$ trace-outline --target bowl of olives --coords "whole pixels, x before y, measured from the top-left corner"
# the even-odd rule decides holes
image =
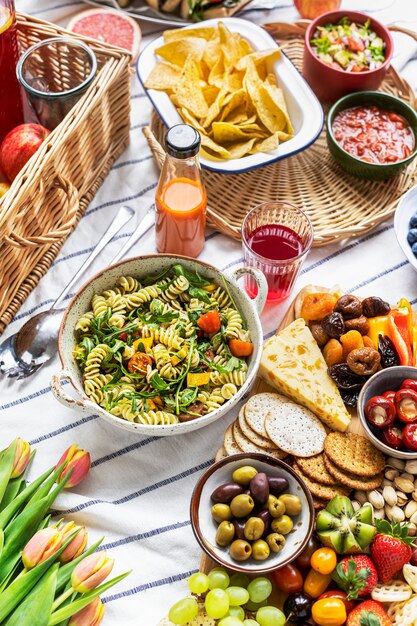
[[[306,485],[287,463],[259,453],[227,456],[211,466],[200,478],[196,485],[191,499],[190,514],[192,527],[197,540],[208,556],[220,564],[235,571],[256,574],[265,574],[289,563],[302,552],[312,533],[314,524],[314,508],[311,495]]]

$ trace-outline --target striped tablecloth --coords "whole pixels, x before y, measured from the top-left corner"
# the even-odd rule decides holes
[[[61,367],[57,358],[33,377],[22,382],[0,380],[0,412],[2,445],[20,434],[38,450],[31,472],[36,475],[56,461],[64,449],[75,442],[92,453],[92,469],[87,479],[75,490],[59,497],[58,507],[67,518],[89,527],[91,540],[105,534],[104,545],[116,559],[116,573],[132,568],[132,574],[106,596],[107,615],[104,623],[131,626],[154,626],[170,607],[186,590],[185,578],[198,568],[200,552],[191,530],[188,511],[191,492],[200,473],[211,464],[226,427],[235,418],[235,411],[215,424],[189,435],[164,439],[156,436],[145,438],[133,437],[102,422],[96,415],[84,416],[63,407],[52,397],[49,385],[52,374]],[[151,107],[135,76],[132,76],[131,144],[115,165],[74,233],[68,240],[53,265],[10,324],[5,335],[15,332],[32,314],[48,307],[84,260],[120,205],[125,202],[136,208],[152,205],[158,173],[140,129],[149,121]],[[310,252],[296,288],[309,283],[325,285],[340,284],[344,291],[383,296],[393,302],[404,296],[417,303],[416,275],[405,259],[396,241],[392,223],[387,223],[366,236]],[[70,16],[86,7],[83,3],[70,0],[17,0],[18,9],[39,17],[65,25]],[[208,232],[207,243],[201,257],[227,272],[242,263],[241,245],[219,234]],[[407,0],[388,1],[364,0],[361,8],[370,8],[385,22],[396,21],[417,30],[417,6]],[[275,6],[287,5],[269,12],[245,11],[244,16],[258,21],[293,20],[298,18],[289,0],[275,0]],[[135,226],[130,224],[113,241],[97,260],[90,273],[100,270],[116,253]],[[271,334],[284,314],[285,305],[266,307],[262,319],[265,336]],[[133,250],[132,255],[155,252],[154,233],[150,232]],[[402,36],[397,39],[397,63],[402,65],[413,44]],[[417,60],[406,65],[405,74],[417,86]],[[158,29],[158,25],[146,26],[145,44]],[[348,9],[352,3],[347,0],[342,4]]]

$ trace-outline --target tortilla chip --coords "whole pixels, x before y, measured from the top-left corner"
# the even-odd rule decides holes
[[[216,98],[213,103],[209,107],[205,118],[202,122],[202,126],[205,128],[209,127],[215,119],[217,119],[220,113],[223,103],[224,99],[227,94],[226,88],[222,88],[219,92]]]
[[[293,136],[294,132],[290,119],[287,108],[286,103],[282,89],[276,85],[272,84],[269,80],[265,85],[266,88],[279,108],[282,112],[286,120],[286,128],[280,130],[286,130],[289,136]]]
[[[251,129],[245,130],[235,125],[223,122],[213,122],[212,127],[214,141],[219,144],[222,145],[229,143],[237,143],[243,140],[247,140],[251,138],[260,138],[264,137],[264,132],[256,131]]]
[[[207,151],[207,149],[213,152],[223,158],[227,159],[231,158],[230,152],[225,148],[219,145],[209,137],[206,135],[201,135],[201,144]]]
[[[189,124],[193,127],[202,135],[203,135],[207,132],[206,131],[201,125],[194,115],[193,115],[187,108],[183,107],[180,110],[180,114],[182,118],[185,122]]]
[[[155,66],[147,78],[145,85],[145,88],[166,91],[172,91],[175,86],[176,85],[181,74],[181,71],[179,67],[166,61],[162,61]]]
[[[186,38],[195,37],[202,38],[208,41],[218,36],[217,28],[213,27],[197,27],[195,28],[184,30],[186,29],[182,28],[164,31],[163,36],[165,42],[180,40]]]
[[[205,39],[197,37],[189,37],[177,41],[175,40],[169,42],[155,49],[155,55],[159,56],[171,63],[183,67],[188,57],[191,56],[196,62],[200,62],[203,55],[206,44]]]
[[[248,58],[248,63],[244,81],[244,85],[247,90],[249,95],[261,121],[271,133],[285,130],[287,126],[287,117],[284,111],[281,109],[268,89],[271,86],[262,82],[258,74],[253,60]]]
[[[256,140],[255,138],[252,138],[247,141],[243,143],[233,145],[228,148],[232,158],[234,159],[241,158],[250,152]]]
[[[252,149],[250,153],[265,152],[269,152],[277,149],[279,145],[279,133],[275,133],[275,134],[268,137],[256,143]]]
[[[276,60],[282,55],[281,51],[277,48],[270,49],[252,52],[240,59],[236,65],[236,70],[244,70],[247,68],[248,60],[250,59],[255,62],[255,66],[262,63],[274,62]]]
[[[190,55],[186,60],[174,92],[176,100],[179,105],[188,109],[198,118],[205,117],[208,112],[208,108],[199,79],[199,73],[198,64]]]

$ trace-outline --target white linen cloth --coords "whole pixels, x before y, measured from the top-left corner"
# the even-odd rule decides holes
[[[38,450],[30,472],[31,478],[55,463],[66,448],[75,442],[91,452],[92,470],[86,480],[75,489],[59,497],[56,508],[65,512],[65,517],[88,527],[92,541],[105,534],[104,545],[116,560],[115,573],[133,569],[132,574],[105,595],[107,611],[104,624],[131,626],[154,626],[174,602],[187,594],[186,577],[198,568],[201,552],[191,530],[189,519],[189,501],[196,480],[211,463],[227,426],[236,417],[236,410],[212,425],[185,436],[162,438],[133,436],[111,427],[95,416],[84,416],[60,405],[52,396],[49,385],[52,374],[61,368],[57,357],[34,376],[21,382],[6,379],[0,380],[0,410],[2,447],[19,434]],[[68,240],[47,274],[31,294],[5,332],[3,338],[16,331],[32,314],[48,307],[80,266],[122,203],[138,208],[149,207],[153,202],[158,173],[141,129],[149,120],[151,107],[134,73],[132,79],[132,106],[130,146],[114,166],[75,231]],[[347,293],[353,291],[361,295],[378,295],[395,303],[402,295],[417,303],[416,275],[406,260],[396,240],[392,224],[388,221],[366,236],[311,251],[294,291],[309,283],[330,286],[338,282]],[[17,8],[40,18],[65,25],[72,15],[89,6],[73,0],[17,0]],[[243,262],[240,244],[220,234],[209,233],[201,258],[229,272]],[[417,6],[408,1],[364,0],[362,8],[370,10],[386,23],[396,21],[407,27],[417,29]],[[299,17],[288,0],[275,0],[275,5],[288,7],[265,12],[245,11],[242,16],[259,21],[293,21]],[[101,255],[90,270],[91,275],[109,263],[135,226],[130,222]],[[279,306],[267,306],[262,316],[263,332],[268,335],[277,327],[290,301]],[[396,61],[400,64],[415,47],[408,37],[396,37],[397,51]],[[130,256],[155,252],[154,235],[153,230],[131,251]],[[417,87],[417,60],[406,65],[404,74]],[[154,33],[162,29],[158,25],[145,25],[144,31]],[[342,7],[349,9],[353,3],[345,0]],[[290,189],[285,200],[292,201]],[[147,43],[152,35],[147,35],[142,44]]]

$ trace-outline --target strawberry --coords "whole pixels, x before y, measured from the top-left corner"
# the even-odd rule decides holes
[[[392,621],[381,604],[372,600],[366,600],[357,605],[349,614],[346,622],[346,626],[392,626]]]
[[[410,559],[412,555],[413,538],[408,537],[408,524],[402,524],[395,522],[390,523],[386,520],[379,520],[375,520],[378,533],[376,534],[371,546],[371,554],[377,570],[379,580],[382,582],[388,582]]]
[[[372,592],[378,581],[377,571],[371,557],[364,555],[356,555],[345,558],[341,560],[332,576],[337,585],[347,593],[348,599],[354,599],[366,597]]]

